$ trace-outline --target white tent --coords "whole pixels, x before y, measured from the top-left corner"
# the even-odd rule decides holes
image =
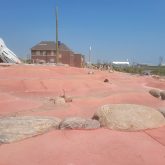
[[[9,49],[7,47],[2,39],[0,37],[0,59],[5,63],[21,63],[21,62],[17,56]]]

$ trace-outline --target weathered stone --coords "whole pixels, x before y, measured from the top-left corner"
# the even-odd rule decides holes
[[[165,100],[165,91],[161,91],[160,94],[162,100]]]
[[[144,106],[128,104],[114,104],[110,105],[105,105],[103,106],[94,114],[93,119],[95,119],[99,121],[102,127],[106,127],[112,129],[119,130],[132,131],[148,129],[160,127],[165,125],[165,119],[161,113],[154,109]]]
[[[42,134],[50,130],[51,129],[58,129],[59,125],[59,124],[61,121],[60,119],[52,117],[39,117],[25,116],[22,116],[18,117],[8,117],[0,118],[0,143],[9,143],[21,140],[27,138],[32,137],[37,135]]]
[[[160,96],[160,91],[155,89],[151,89],[149,92],[151,95],[157,98],[161,97]]]
[[[72,118],[67,118],[63,120],[60,124],[59,128],[62,129],[95,129],[100,127],[100,123],[96,120],[88,119],[77,117],[70,117]]]

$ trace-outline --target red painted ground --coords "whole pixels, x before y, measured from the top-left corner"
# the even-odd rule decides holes
[[[18,114],[16,115],[33,115],[54,116],[62,118],[69,116],[80,116],[91,117],[94,113],[101,105],[113,103],[129,103],[145,105],[155,108],[165,107],[165,101],[153,97],[147,92],[151,87],[165,90],[165,81],[153,79],[152,77],[130,75],[121,73],[111,73],[99,71],[95,71],[95,75],[88,75],[88,69],[82,69],[67,67],[39,66],[26,66],[20,65],[16,66],[4,67],[0,66],[0,115],[5,116]],[[82,131],[78,130],[70,131],[54,131],[32,138],[19,142],[0,146],[0,165],[58,165],[82,165],[86,164],[93,165],[110,165],[165,165],[165,127],[156,129],[143,131],[144,132],[126,132],[114,131],[106,129],[101,129],[89,131]],[[66,96],[73,96],[73,102],[62,106],[56,106],[49,101],[49,98],[63,94],[62,89],[66,90]],[[103,82],[105,78],[109,79],[111,83],[105,83]]]

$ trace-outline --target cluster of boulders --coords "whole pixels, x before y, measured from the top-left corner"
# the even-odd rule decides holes
[[[165,91],[163,91],[156,89],[151,89],[149,92],[151,95],[157,98],[162,98],[160,99],[165,100]]]
[[[50,101],[57,105],[60,105],[71,102],[73,101],[72,97],[67,96],[66,97],[65,92],[63,89],[63,95],[51,98],[49,98],[49,102]]]
[[[19,116],[17,117],[6,117],[0,118],[0,143],[9,143],[22,140],[28,138],[38,135],[43,134],[53,129],[62,129],[60,130],[69,129],[93,129],[100,128],[100,124],[99,121],[96,120],[83,118],[79,117],[75,117],[67,118],[62,120],[58,118],[54,117],[50,117],[32,116]]]
[[[29,116],[4,117],[0,117],[0,143],[9,143],[21,140],[41,134],[45,133],[53,129],[58,129],[63,130],[70,129],[91,130],[96,129],[102,127],[118,130],[127,131],[137,131],[147,129],[155,128],[165,126],[165,110],[161,109],[160,112],[154,109],[147,107],[138,105],[126,104],[111,104],[109,105],[105,105],[98,109],[98,111],[94,114],[92,118],[76,117],[71,117],[63,119],[64,120],[54,117]]]

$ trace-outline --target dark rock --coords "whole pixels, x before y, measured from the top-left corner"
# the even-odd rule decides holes
[[[104,82],[109,82],[109,80],[107,79],[105,79]]]

